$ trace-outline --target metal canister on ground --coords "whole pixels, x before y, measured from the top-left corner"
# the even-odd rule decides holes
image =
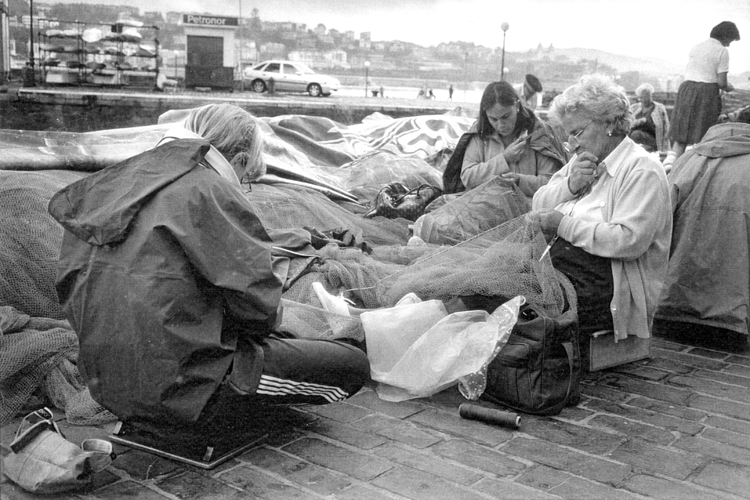
[[[519,428],[520,424],[520,416],[516,413],[490,408],[475,404],[464,403],[459,406],[459,414],[462,418],[476,420],[484,422],[508,427]]]

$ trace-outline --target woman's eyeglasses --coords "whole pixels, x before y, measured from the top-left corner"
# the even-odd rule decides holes
[[[595,121],[591,120],[587,125],[582,128],[574,135],[569,135],[567,141],[563,143],[564,150],[570,154],[574,153],[578,149],[579,145],[579,138],[589,125]]]

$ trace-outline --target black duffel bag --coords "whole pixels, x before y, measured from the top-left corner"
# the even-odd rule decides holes
[[[544,310],[530,303],[521,308],[517,322],[507,342],[489,365],[487,373],[487,384],[483,399],[526,413],[540,415],[555,415],[560,413],[564,407],[576,405],[580,399],[580,388],[581,364],[578,337],[578,319],[575,311],[569,310],[555,318],[549,317]]]

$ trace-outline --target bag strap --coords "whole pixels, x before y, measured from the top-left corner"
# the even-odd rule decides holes
[[[557,412],[562,410],[566,405],[572,389],[573,388],[574,374],[574,354],[572,342],[562,342],[561,344],[565,350],[568,359],[569,369],[569,380],[565,398],[555,405],[546,410],[545,412],[552,410]]]
[[[403,201],[404,198],[411,194],[415,192],[419,195],[419,192],[422,188],[427,187],[432,187],[430,188],[434,187],[428,184],[421,184],[421,185],[415,188],[410,189],[410,190],[396,198],[393,199],[394,205],[399,203]]]

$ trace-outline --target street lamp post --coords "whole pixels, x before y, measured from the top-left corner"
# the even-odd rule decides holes
[[[178,81],[178,58],[179,52],[178,50],[174,50],[174,73],[175,71],[174,77],[175,81]]]
[[[28,86],[34,87],[36,85],[35,78],[35,65],[34,54],[33,31],[34,27],[33,8],[33,0],[29,0],[30,12],[30,53],[29,60],[30,64],[28,69],[30,70],[30,75],[27,82]]]
[[[506,33],[509,28],[509,24],[506,22],[501,23],[501,28],[503,32],[503,41],[501,61],[501,81],[504,80],[505,66],[505,45]]]
[[[242,30],[242,10],[241,8],[242,0],[238,0],[239,8],[239,42],[239,68],[240,86],[240,90],[244,92],[243,64],[242,61],[242,47],[243,43]]]
[[[368,97],[369,77],[369,70],[370,64],[369,60],[364,62],[365,72],[365,97]]]

